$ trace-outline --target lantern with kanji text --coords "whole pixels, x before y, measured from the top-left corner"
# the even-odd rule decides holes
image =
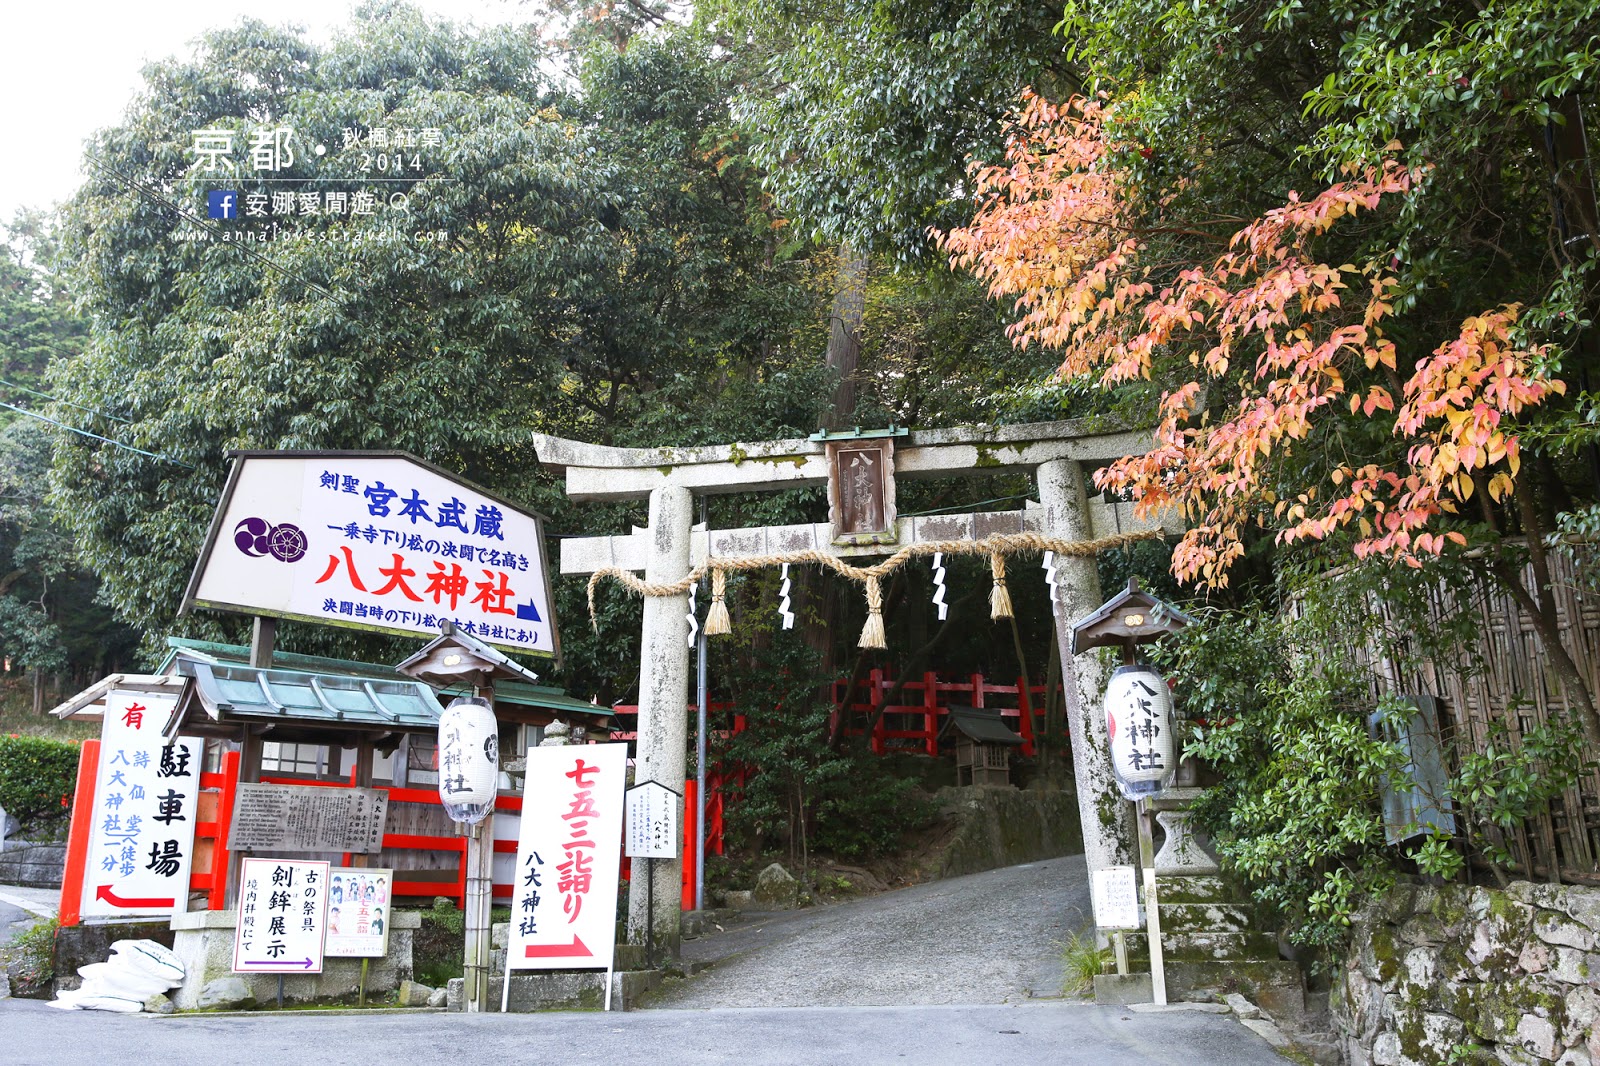
[[[438,736],[440,800],[453,821],[473,824],[480,822],[492,809],[496,798],[499,772],[499,759],[497,722],[488,700],[478,697],[461,697],[449,704],[441,716]]]

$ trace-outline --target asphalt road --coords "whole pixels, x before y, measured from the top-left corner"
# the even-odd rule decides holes
[[[666,985],[646,1006],[678,1008],[974,1004],[1014,1003],[1061,994],[1063,979],[1063,951],[1067,937],[1090,924],[1092,911],[1083,856],[1048,860],[915,886],[855,901],[797,911],[745,916],[722,933],[683,943],[684,957],[715,964],[709,972]]]
[[[773,1008],[512,1015],[462,1015],[414,1011],[333,1015],[292,1012],[255,1015],[165,1017],[56,1011],[37,1001],[0,1000],[0,1064],[23,1066],[77,1066],[103,1059],[168,1066],[283,1063],[350,1064],[448,1064],[461,1062],[650,1064],[737,1064],[741,1066],[862,1066],[911,1063],[920,1066],[963,1066],[990,1061],[1015,1066],[1212,1066],[1283,1066],[1284,1060],[1229,1015],[1182,1012],[1147,1014],[1077,1002],[969,1006]]]
[[[4,947],[12,936],[30,927],[36,919],[34,915],[21,908],[0,899],[0,947]]]

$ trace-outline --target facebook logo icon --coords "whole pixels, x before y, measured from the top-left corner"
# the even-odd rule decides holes
[[[208,217],[212,219],[233,219],[238,217],[238,211],[237,204],[238,194],[232,191],[210,190],[208,194]]]

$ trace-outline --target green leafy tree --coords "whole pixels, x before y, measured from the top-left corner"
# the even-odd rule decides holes
[[[730,833],[751,843],[755,853],[783,848],[791,861],[807,867],[814,852],[851,858],[870,857],[894,849],[904,832],[927,822],[931,808],[911,781],[887,775],[880,760],[859,750],[834,750],[825,743],[832,706],[825,696],[828,677],[820,671],[821,656],[794,633],[762,635],[753,647],[729,649],[718,655],[718,674],[749,725],[720,745],[716,755],[723,768],[745,768],[750,772],[728,814]]]
[[[1059,17],[1049,7],[1004,0],[976,0],[946,6],[906,0],[890,3],[838,0],[819,5],[779,0],[714,0],[698,9],[701,20],[739,46],[752,70],[739,99],[739,109],[756,138],[755,158],[768,172],[767,185],[783,210],[827,241],[914,259],[926,253],[928,227],[958,225],[971,212],[962,195],[967,155],[994,155],[1002,142],[1001,119],[1018,92],[1027,85],[1063,88],[1079,85],[1052,30]]]
[[[403,448],[550,513],[558,533],[572,511],[554,479],[536,472],[530,429],[616,444],[690,442],[715,431],[748,438],[811,427],[815,402],[795,339],[816,318],[803,248],[777,253],[774,220],[730,128],[725,84],[704,43],[678,32],[573,56],[580,76],[574,84],[545,77],[547,49],[522,27],[471,32],[394,5],[364,9],[350,30],[320,49],[289,32],[254,23],[206,36],[193,59],[162,62],[146,71],[147,89],[120,126],[101,132],[89,149],[94,177],[67,208],[68,253],[92,332],[86,354],[54,383],[60,396],[125,418],[117,438],[161,459],[82,439],[58,443],[53,494],[118,612],[156,639],[169,629],[233,447]],[[345,128],[441,129],[444,145],[424,156],[427,179],[393,184],[411,197],[400,240],[387,237],[393,215],[294,216],[295,238],[248,250],[214,239],[229,228],[193,222],[214,180],[195,168],[194,130],[231,129],[242,146],[260,126],[292,128],[300,151],[274,192],[371,188],[360,152],[341,147]],[[590,686],[616,688],[635,637],[568,625],[566,649]],[[287,632],[289,646],[354,652],[346,637],[306,628]],[[591,532],[643,519],[637,507],[582,512]],[[207,617],[184,622],[191,632],[241,636],[239,621]],[[557,594],[568,620],[581,618],[566,587]],[[236,180],[241,193],[257,192],[247,173]]]

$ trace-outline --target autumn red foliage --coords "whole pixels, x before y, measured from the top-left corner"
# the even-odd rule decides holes
[[[1172,558],[1175,576],[1205,585],[1224,586],[1251,524],[1270,530],[1283,542],[1320,538],[1348,528],[1357,556],[1385,556],[1414,565],[1467,539],[1449,520],[1477,492],[1498,502],[1513,492],[1520,467],[1516,415],[1565,390],[1562,382],[1541,373],[1540,350],[1512,343],[1517,305],[1487,309],[1427,353],[1401,353],[1383,328],[1395,315],[1396,280],[1383,262],[1335,265],[1319,260],[1319,244],[1339,222],[1409,193],[1425,175],[1392,163],[1356,174],[1306,200],[1295,195],[1222,240],[1200,227],[1142,222],[1134,205],[1151,202],[1108,139],[1107,103],[1079,98],[1060,106],[1029,93],[1011,124],[1004,163],[972,166],[978,208],[970,225],[935,237],[954,264],[987,281],[991,296],[1014,301],[1013,341],[1060,353],[1062,376],[1094,375],[1107,387],[1155,375],[1165,383],[1151,449],[1098,472],[1097,484],[1129,494],[1145,513],[1176,508],[1189,525]],[[1330,449],[1329,426],[1349,416],[1379,423],[1396,444],[1382,461],[1323,461],[1317,483],[1288,484],[1283,461],[1310,442]],[[1173,266],[1173,246],[1222,248],[1221,253]],[[1157,238],[1162,239],[1163,265],[1146,261]]]

